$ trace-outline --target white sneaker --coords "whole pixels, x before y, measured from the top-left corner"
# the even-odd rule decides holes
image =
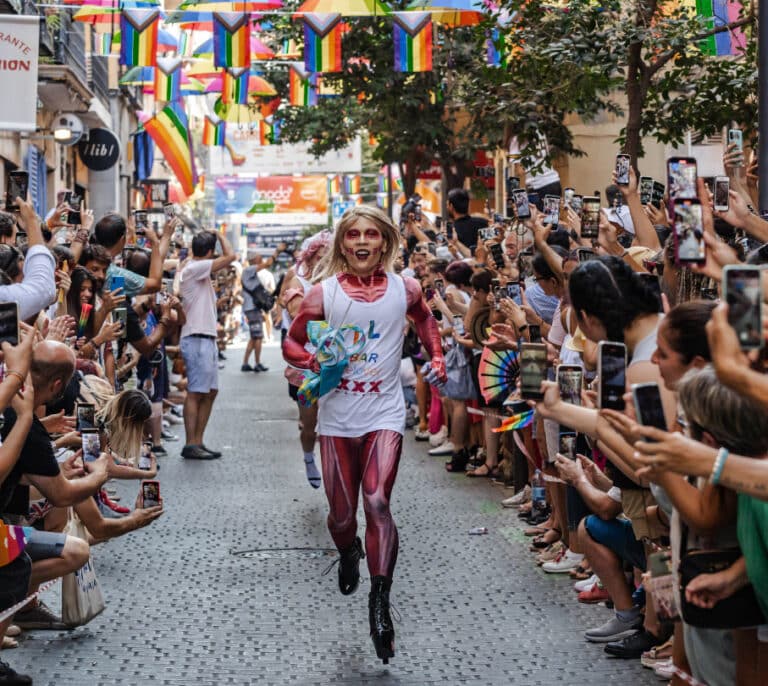
[[[523,489],[516,494],[503,500],[500,504],[505,508],[513,508],[518,507],[523,504],[530,501],[531,497],[531,490],[529,485],[526,485]]]
[[[423,430],[416,429],[414,432],[414,437],[416,441],[426,441],[430,438],[430,434],[427,430]]]
[[[573,587],[575,592],[579,593],[591,590],[595,584],[599,583],[599,577],[594,573],[592,576],[587,579],[582,580],[575,582]]]
[[[448,431],[447,426],[442,426],[438,432],[434,434],[430,434],[429,439],[429,443],[431,447],[438,447],[444,443],[448,437]]]
[[[546,562],[542,565],[542,569],[548,573],[566,573],[574,569],[582,562],[584,557],[582,554],[574,553],[567,549],[562,556],[555,560],[550,562]]]
[[[168,412],[163,415],[163,419],[171,425],[178,425],[183,423],[183,419],[169,412]]]
[[[443,443],[443,444],[431,449],[428,451],[429,455],[434,456],[452,455],[455,451],[454,445],[451,441],[447,441]]]
[[[588,641],[596,643],[606,643],[623,639],[636,633],[638,629],[642,628],[643,622],[643,617],[639,616],[634,619],[627,622],[622,621],[615,613],[612,618],[600,626],[586,631],[584,635]]]

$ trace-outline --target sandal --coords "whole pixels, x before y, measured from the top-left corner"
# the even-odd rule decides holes
[[[546,533],[549,529],[545,527],[541,526],[535,526],[524,530],[524,534],[526,537],[530,537],[542,535]]]
[[[481,465],[474,470],[466,472],[466,476],[472,478],[493,478],[498,476],[498,466],[491,466],[486,462]],[[481,470],[485,470],[481,473],[477,473],[481,471]]]
[[[579,580],[586,579],[590,577],[593,573],[590,566],[588,562],[583,562],[585,563],[580,563],[577,567],[569,572],[569,577]]]
[[[539,550],[544,549],[555,543],[561,539],[562,535],[561,531],[557,528],[554,527],[543,534],[535,538],[532,542],[532,550]],[[556,538],[553,540],[548,540],[547,535],[551,532],[556,532]]]
[[[453,454],[451,460],[445,463],[446,471],[456,473],[465,472],[467,464],[469,460],[469,455],[465,448]]]

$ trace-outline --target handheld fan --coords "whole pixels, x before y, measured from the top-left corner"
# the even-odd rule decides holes
[[[515,389],[520,369],[517,351],[512,350],[496,351],[484,346],[478,369],[478,378],[480,390],[486,403],[499,400],[504,401]]]
[[[25,527],[7,525],[0,521],[0,567],[9,564],[19,557],[26,546],[27,539],[25,533]]]

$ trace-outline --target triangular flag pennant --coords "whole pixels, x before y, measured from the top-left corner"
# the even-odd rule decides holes
[[[181,99],[182,58],[178,57],[159,57],[154,70],[154,96],[156,101],[174,102]]]
[[[289,104],[293,106],[313,106],[317,104],[318,98],[318,74],[305,71],[303,63],[298,62],[290,63],[289,70]]]
[[[102,33],[92,35],[93,45],[93,54],[99,56],[106,56],[110,55],[112,48],[112,41],[113,37],[112,33]]]
[[[248,85],[250,73],[250,67],[242,68],[225,69],[223,72],[221,100],[222,104],[246,104],[248,99]]]
[[[156,60],[160,11],[155,9],[122,9],[120,23],[121,37],[120,64],[128,66],[155,66]]]
[[[214,67],[234,67],[239,68],[250,67],[250,22],[248,13],[220,12],[213,12],[213,37]]]
[[[433,32],[431,16],[431,12],[393,12],[393,36],[395,56],[395,71],[402,72],[420,72],[432,70],[432,42]]]
[[[143,113],[139,113],[139,118],[142,122],[145,130],[162,152],[166,161],[173,171],[186,195],[191,195],[194,191],[198,179],[194,161],[194,157],[187,117],[180,106],[168,104],[153,117]]]
[[[226,122],[213,115],[206,115],[204,121],[202,141],[203,145],[212,146],[225,146],[226,126]]]
[[[309,72],[337,72],[342,70],[341,44],[342,40],[342,18],[340,13],[320,14],[308,13],[303,16],[305,48],[305,69]]]
[[[273,142],[272,133],[272,125],[263,120],[259,121],[259,135],[260,145],[271,145]]]
[[[356,195],[360,193],[361,187],[361,179],[360,175],[345,175],[344,178],[344,191],[345,195]]]

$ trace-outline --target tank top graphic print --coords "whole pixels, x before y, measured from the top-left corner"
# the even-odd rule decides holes
[[[327,436],[358,437],[373,431],[388,429],[403,434],[405,426],[405,405],[400,378],[400,369],[407,303],[405,286],[401,277],[388,272],[386,293],[378,300],[369,303],[355,301],[346,294],[335,276],[322,281],[324,313],[326,319],[334,329],[345,324],[358,326],[365,334],[365,344],[359,352],[351,357],[340,384],[337,388],[319,399],[318,433]]]

